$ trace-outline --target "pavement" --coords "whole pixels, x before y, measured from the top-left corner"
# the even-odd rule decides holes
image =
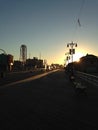
[[[76,95],[75,91],[72,84],[68,79],[66,74],[65,74],[63,70],[62,70],[54,72],[48,75],[46,75],[35,80],[31,80],[28,82],[22,82],[18,84],[15,84],[11,86],[0,89],[0,130],[49,130],[53,129],[66,130],[98,130],[98,125],[97,121],[98,115],[98,89],[91,86],[90,85],[87,89],[87,95],[82,94],[80,95]]]

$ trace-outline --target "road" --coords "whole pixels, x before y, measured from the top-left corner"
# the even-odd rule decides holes
[[[11,82],[15,82],[29,77],[39,74],[43,73],[43,71],[37,70],[36,71],[32,70],[33,71],[26,71],[12,72],[6,73],[6,76],[5,77],[0,79],[0,86],[11,83]]]
[[[98,125],[97,121],[98,115],[98,89],[91,86],[88,87],[87,92],[87,96],[83,95],[77,96],[75,93],[74,89],[71,84],[68,80],[65,73],[64,74],[64,70],[60,70],[52,73],[47,74],[49,73],[42,74],[39,76],[33,76],[28,78],[24,80],[18,81],[11,84],[5,85],[4,84],[0,86],[0,130],[46,130],[55,129],[64,130],[62,129],[69,130],[98,130]]]

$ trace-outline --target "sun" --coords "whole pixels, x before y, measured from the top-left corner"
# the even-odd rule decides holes
[[[73,55],[73,61],[79,62],[81,57],[83,56],[83,53],[79,52],[77,52],[77,53]]]

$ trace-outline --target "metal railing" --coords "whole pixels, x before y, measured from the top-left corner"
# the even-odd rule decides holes
[[[76,77],[77,76],[82,79],[91,84],[98,87],[98,76],[93,75],[81,72],[77,71],[76,73]]]

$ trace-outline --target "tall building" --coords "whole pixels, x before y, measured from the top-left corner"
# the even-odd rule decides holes
[[[21,45],[20,50],[20,60],[24,65],[26,63],[27,55],[27,46],[25,45]]]

